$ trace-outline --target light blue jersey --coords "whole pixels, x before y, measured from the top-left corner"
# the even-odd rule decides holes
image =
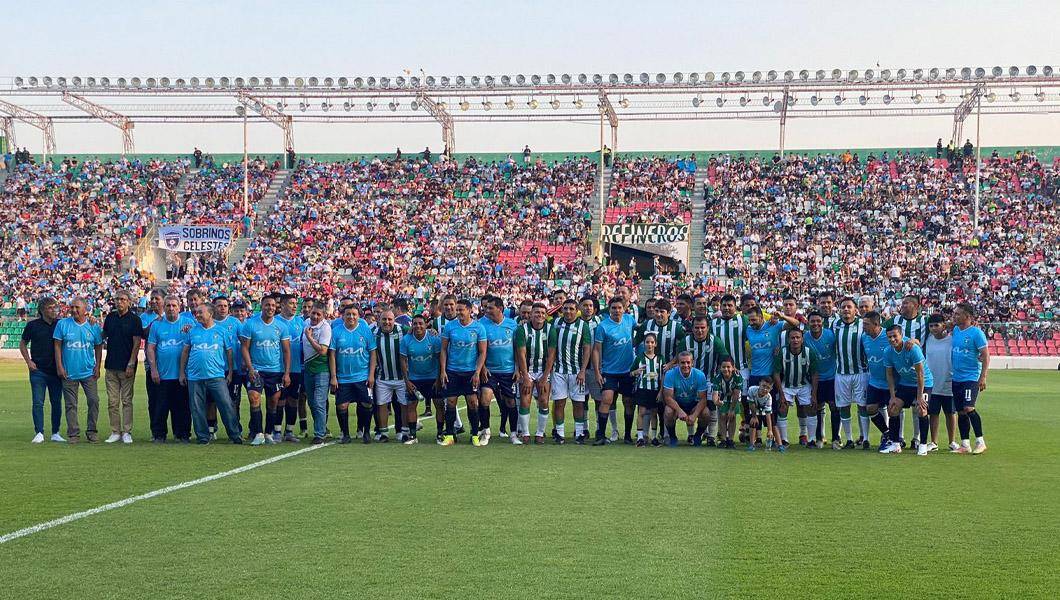
[[[376,338],[367,323],[360,319],[357,325],[352,331],[343,323],[333,330],[330,351],[334,351],[336,362],[336,371],[335,375],[338,383],[353,383],[364,382],[368,380],[371,352],[377,349]]]
[[[291,364],[290,373],[302,373],[302,335],[306,326],[306,322],[304,318],[297,314],[288,320],[281,315],[277,314],[275,318],[286,324],[288,328],[288,334],[290,337]]]
[[[488,344],[485,366],[491,373],[510,374],[515,373],[514,347],[513,340],[515,331],[518,326],[515,320],[505,317],[500,323],[496,323],[488,317],[483,317],[478,320],[485,330]]]
[[[184,337],[184,346],[189,347],[189,353],[186,365],[186,376],[189,381],[197,381],[224,377],[228,367],[227,352],[233,349],[231,334],[216,322],[208,329],[197,323]]]
[[[61,340],[61,353],[63,365],[69,379],[74,380],[81,380],[91,378],[96,367],[95,348],[102,344],[102,331],[99,325],[94,325],[86,321],[79,324],[71,317],[61,319],[57,324],[53,333],[53,339]]]
[[[473,373],[476,369],[479,355],[478,350],[478,343],[487,339],[487,334],[483,325],[477,321],[472,321],[463,326],[458,319],[446,324],[440,336],[442,340],[448,340],[447,357],[447,370],[462,373]]]
[[[680,368],[672,368],[666,372],[663,381],[663,388],[673,390],[674,400],[683,407],[694,405],[699,402],[699,394],[708,391],[708,380],[704,372],[693,367],[687,377],[683,376]]]
[[[178,316],[175,321],[170,321],[165,317],[160,318],[152,324],[148,338],[148,344],[155,344],[155,351],[158,373],[161,380],[177,380],[179,376],[179,360],[183,347],[184,327],[194,324]]]
[[[933,376],[925,360],[924,354],[919,346],[914,346],[909,350],[905,350],[904,345],[900,351],[896,351],[893,346],[889,347],[887,354],[887,365],[893,369],[898,375],[897,385],[916,387],[918,384],[915,366],[920,363],[923,367],[925,388],[933,387]],[[907,341],[903,338],[903,344]]]
[[[820,338],[816,338],[807,330],[804,334],[804,343],[816,353],[818,358],[817,367],[818,371],[819,381],[829,381],[834,380],[837,369],[837,362],[836,339],[835,332],[830,329],[823,329]]]
[[[601,373],[611,375],[627,375],[630,371],[635,358],[633,343],[633,333],[637,323],[635,318],[629,314],[624,314],[621,321],[617,323],[609,316],[603,319],[593,332],[594,343],[601,343]]]
[[[408,380],[432,380],[437,378],[439,374],[439,356],[441,348],[441,341],[439,337],[428,332],[422,339],[417,339],[413,333],[409,333],[403,336],[400,342],[400,355],[407,358],[408,370]]]
[[[229,314],[225,319],[214,322],[223,329],[228,337],[229,343],[233,349],[233,357],[234,371],[241,372],[246,370],[242,363],[242,354],[240,348],[239,333],[242,323],[235,317]]]
[[[986,335],[981,329],[975,326],[970,326],[963,330],[955,325],[952,332],[952,344],[951,357],[953,382],[965,382],[978,381],[981,374],[982,365],[979,359],[979,352],[988,344]]]
[[[884,331],[881,329],[878,335],[874,338],[863,332],[861,336],[861,344],[868,366],[869,379],[868,383],[872,387],[883,390],[888,390],[886,373],[888,364],[887,353],[890,348],[890,343]]]
[[[746,338],[751,350],[750,361],[750,375],[755,376],[770,376],[773,372],[773,361],[775,353],[780,343],[780,335],[784,327],[785,322],[778,322],[771,325],[767,322],[762,325],[760,329],[756,329],[750,326],[746,327]]]
[[[241,325],[239,336],[240,340],[250,340],[249,352],[252,365],[256,371],[268,373],[284,373],[283,356],[281,342],[290,339],[289,329],[286,323],[274,317],[269,323],[265,323],[260,315],[255,315]]]

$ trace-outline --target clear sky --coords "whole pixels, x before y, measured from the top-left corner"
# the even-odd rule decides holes
[[[0,54],[0,76],[28,75],[167,76],[397,76],[407,69],[437,74],[600,73],[798,69],[930,67],[1060,65],[1056,28],[1060,20],[1060,2],[819,2],[681,2],[643,1],[422,2],[417,0],[329,2],[224,1],[116,2],[102,0],[91,3],[57,1],[29,10],[8,9],[7,49]],[[950,131],[950,118],[794,120],[788,123],[788,147],[799,148],[931,145]],[[778,143],[775,123],[706,121],[620,124],[620,148],[635,150],[771,148]],[[586,124],[546,123],[538,124],[457,124],[458,151],[515,151],[528,142],[535,150],[582,150],[596,146],[599,128]],[[440,148],[440,129],[432,125],[295,125],[298,150],[320,152]],[[215,153],[241,149],[241,129],[234,125],[139,125],[135,133],[139,152],[180,152],[195,144]],[[983,118],[983,145],[1051,145],[1060,143],[1060,115]],[[118,132],[101,125],[59,125],[56,134],[60,152],[114,152],[121,148]],[[251,151],[278,151],[282,139],[277,128],[262,124],[250,128]],[[19,143],[39,152],[41,139],[33,129],[18,125]]]

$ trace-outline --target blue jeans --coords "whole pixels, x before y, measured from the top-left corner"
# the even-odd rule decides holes
[[[327,410],[327,404],[329,389],[330,373],[326,371],[314,374],[306,371],[303,375],[303,385],[305,390],[308,406],[312,415],[314,438],[325,438],[328,417]]]
[[[233,441],[241,441],[242,429],[230,399],[227,382],[223,377],[201,380],[189,380],[188,385],[193,426],[198,441],[208,441],[210,436],[205,410],[207,399],[213,402],[216,406],[228,436]]]
[[[51,405],[51,434],[59,433],[63,408],[62,403],[62,381],[58,376],[47,374],[39,370],[30,371],[29,377],[31,386],[32,406],[32,416],[34,427],[36,433],[44,433],[44,404],[46,392]]]

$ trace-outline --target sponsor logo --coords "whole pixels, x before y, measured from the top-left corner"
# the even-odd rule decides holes
[[[72,350],[78,350],[91,349],[95,346],[93,343],[84,341],[65,341],[65,347]]]

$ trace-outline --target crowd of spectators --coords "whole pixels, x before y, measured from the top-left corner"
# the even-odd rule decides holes
[[[691,201],[696,179],[696,157],[692,154],[689,158],[673,159],[654,157],[646,157],[615,160],[605,217],[605,223],[689,223],[691,219]]]
[[[260,158],[249,160],[247,171],[247,203],[244,207],[244,168],[242,162],[217,164],[210,156],[200,159],[201,167],[197,172],[189,177],[183,189],[183,201],[169,219],[174,222],[224,224],[235,228],[235,234],[238,238],[249,226],[254,206],[266,193],[278,167]]]

